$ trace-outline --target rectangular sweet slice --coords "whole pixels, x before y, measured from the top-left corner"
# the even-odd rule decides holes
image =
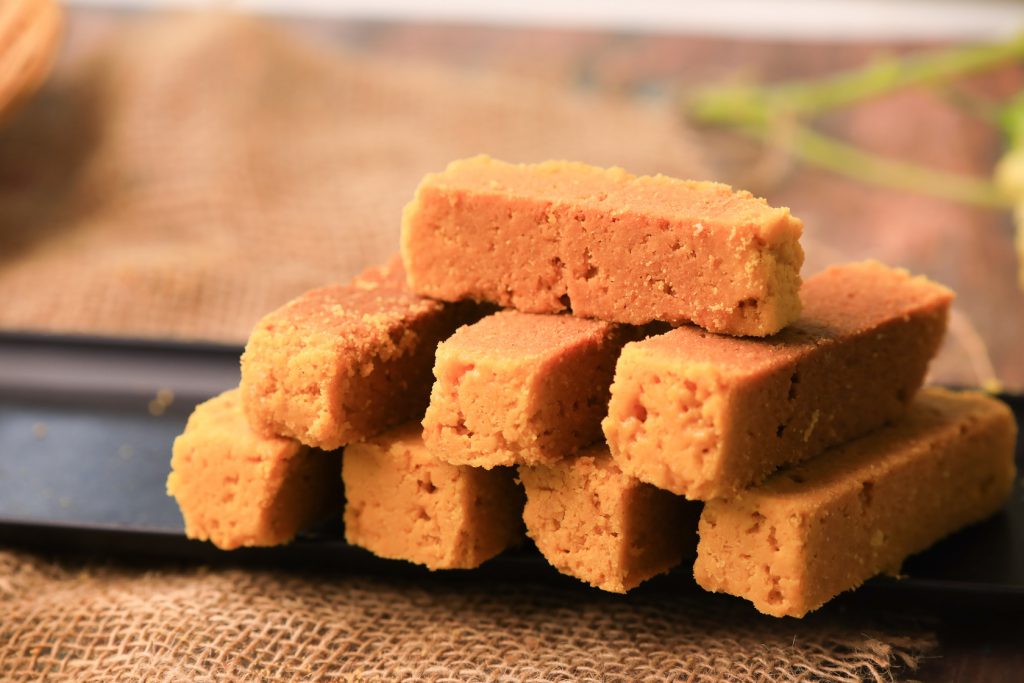
[[[402,252],[413,292],[445,300],[475,299],[534,313],[572,312],[577,315],[624,323],[691,322],[718,333],[760,336],[775,333],[798,317],[802,223],[785,208],[772,208],[762,199],[719,183],[680,180],[662,176],[633,176],[618,168],[605,169],[560,160],[519,166],[480,156],[450,163],[444,172],[425,176],[403,214]]]
[[[625,472],[662,488],[700,500],[727,495],[759,481],[781,465],[799,461],[898,418],[915,395],[944,334],[952,292],[927,280],[871,261],[832,267],[807,280],[802,291],[804,312],[797,323],[769,339],[741,339],[712,335],[693,327],[678,328],[666,334],[627,345],[618,360],[604,432],[612,453]]]
[[[434,372],[436,379],[423,423],[425,443],[435,455],[450,463],[483,467],[554,462],[601,439],[601,420],[605,414],[616,358],[630,331],[611,323],[562,315],[542,315],[503,311],[461,328],[437,348]]]
[[[774,475],[761,486],[731,498],[706,502],[700,521],[698,555],[694,570],[697,582],[708,590],[733,594],[751,601],[758,610],[774,616],[802,616],[843,591],[853,589],[872,576],[884,572],[897,574],[904,559],[960,528],[994,514],[1006,501],[1015,484],[1014,447],[1017,428],[1011,411],[1003,403],[983,395],[925,388],[902,421]]]
[[[692,554],[696,540],[697,505],[623,474],[602,444],[553,466],[519,467],[519,476],[526,490],[527,500],[523,514],[528,534],[549,563],[561,572],[578,578],[602,590],[624,593],[657,574],[666,572]]]
[[[184,431],[174,442],[167,492],[176,499],[184,519],[186,535],[190,538],[210,541],[219,548],[229,550],[244,546],[271,546],[288,542],[300,531],[342,507],[339,456],[306,447],[289,438],[261,436],[250,429],[241,409],[239,392],[234,388],[196,407]]]
[[[408,290],[401,262],[397,258],[386,266],[371,268],[350,283],[310,291],[264,317],[253,330],[241,360],[241,387],[245,411],[253,428],[262,433],[292,437],[307,445],[331,450],[421,416],[427,404],[432,380],[431,369],[436,346],[461,324],[475,318],[475,308],[468,304],[447,304],[418,297]]]
[[[506,468],[487,470],[447,464],[428,453],[422,441],[420,424],[413,422],[366,441],[350,445],[345,452],[342,474],[345,486],[345,536],[349,543],[366,548],[378,556],[421,564],[433,569],[474,568],[522,540],[522,490],[515,482],[513,470]]]

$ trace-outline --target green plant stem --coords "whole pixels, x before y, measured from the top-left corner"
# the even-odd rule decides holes
[[[1010,204],[1008,198],[989,180],[938,171],[922,165],[890,159],[866,152],[799,124],[803,119],[907,87],[942,83],[1024,57],[1024,39],[1023,35],[1005,43],[958,48],[898,59],[882,59],[859,69],[816,81],[800,81],[768,86],[746,85],[715,86],[700,91],[687,102],[689,117],[700,123],[729,126],[767,143],[789,149],[798,157],[807,162],[866,183],[910,191],[987,208],[1004,208]],[[1010,124],[1024,121],[1024,117],[1003,115],[1003,125],[1012,140],[1024,138],[1024,126]],[[786,130],[791,135],[777,136],[779,130]]]
[[[729,85],[709,87],[698,92],[688,103],[688,113],[699,122],[710,124],[764,124],[780,115],[806,117],[823,113],[910,86],[943,83],[1024,57],[1024,34],[1005,43],[951,49],[899,59],[893,58],[880,59],[861,68],[823,79],[768,85]]]
[[[780,106],[800,115],[813,115],[875,97],[906,87],[944,83],[1024,57],[1024,33],[1008,42],[951,49],[900,59],[886,59],[877,61],[859,69],[841,74],[818,82],[795,82],[771,88],[771,96]]]
[[[939,198],[986,208],[1006,208],[1012,204],[989,180],[939,171],[918,164],[890,159],[870,153],[804,126],[794,125],[782,144],[797,157],[816,166],[842,174],[865,183],[915,192]],[[746,131],[767,144],[776,144],[769,132],[759,129]]]

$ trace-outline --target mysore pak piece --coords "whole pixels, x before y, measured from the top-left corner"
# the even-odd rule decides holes
[[[936,388],[923,389],[903,420],[797,466],[778,472],[762,485],[731,498],[707,502],[700,518],[698,554],[694,569],[695,580],[707,590],[737,595],[751,601],[759,611],[775,616],[803,616],[841,592],[854,588],[878,573],[898,574],[903,560],[962,527],[992,515],[1002,507],[1013,489],[1015,478],[1014,449],[1017,427],[1011,409],[997,400],[975,392],[958,394]]]
[[[522,540],[522,490],[515,482],[514,471],[506,467],[487,470],[445,463],[429,453],[422,442],[420,423],[412,422],[366,441],[346,447],[342,469],[346,500],[344,520],[346,540],[383,558],[398,559],[424,565],[431,569],[474,568]]]
[[[654,485],[700,501],[723,496],[760,481],[783,464],[800,461],[898,418],[911,402],[944,335],[952,292],[928,280],[871,261],[832,267],[808,279],[802,288],[803,313],[796,323],[769,339],[742,339],[713,335],[689,326],[625,346],[618,361],[608,411],[602,426],[612,453],[624,471]]]
[[[331,450],[421,416],[427,404],[432,380],[431,371],[436,346],[461,324],[477,317],[473,304],[448,304],[418,297],[407,290],[402,263],[396,258],[388,266],[371,268],[346,285],[336,285],[310,291],[264,317],[253,330],[241,360],[241,387],[245,412],[253,428],[262,433],[289,436],[311,446]]]
[[[680,180],[662,176],[634,176],[618,168],[605,169],[561,160],[519,166],[482,156],[451,162],[445,171],[425,176],[403,213],[402,252],[412,290],[419,294],[449,301],[472,299],[535,313],[571,312],[580,316],[630,324],[693,322],[709,330],[725,334],[763,336],[777,332],[800,315],[801,222],[785,208],[773,208],[763,200],[720,183]]]
[[[565,315],[536,315],[504,310],[458,330],[437,348],[434,374],[436,378],[423,424],[424,441],[434,455],[450,463],[486,467],[554,462],[600,440],[616,358],[624,343],[637,334],[633,328]]]
[[[624,474],[602,444],[552,466],[519,467],[519,475],[526,491],[527,499],[523,515],[528,534],[549,563],[562,573],[576,577],[597,588],[612,592],[624,593],[655,575],[669,571],[686,557],[692,557],[696,539],[697,505]]]
[[[167,488],[168,495],[175,497],[184,519],[186,535],[190,538],[210,541],[224,551],[245,546],[270,546],[287,543],[300,531],[322,519],[342,506],[342,488],[339,481],[340,464],[338,455],[306,447],[289,438],[262,436],[251,430],[242,412],[238,389],[232,389],[197,406],[188,421],[184,432],[175,439]]]

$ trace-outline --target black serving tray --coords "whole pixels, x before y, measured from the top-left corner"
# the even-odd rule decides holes
[[[186,560],[307,564],[318,566],[372,566],[375,570],[408,571],[403,564],[380,560],[344,542],[340,519],[331,519],[286,547],[225,552],[184,537],[182,520],[175,504],[164,492],[172,444],[195,404],[238,384],[240,347],[208,344],[0,333],[0,542],[59,550],[81,550],[104,554],[159,556]],[[1024,597],[1024,488],[1018,485],[1003,513],[963,531],[905,562],[901,580],[877,579],[868,584],[874,589],[908,591],[924,590]],[[500,573],[553,574],[533,548],[525,547],[488,563]],[[1002,395],[1023,423],[1024,395]],[[1017,439],[1017,467],[1024,471],[1024,441]],[[679,570],[676,582],[693,582],[687,571]],[[174,400],[153,403],[158,395]]]

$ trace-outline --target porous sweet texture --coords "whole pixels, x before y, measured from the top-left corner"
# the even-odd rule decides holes
[[[694,550],[697,506],[622,473],[602,444],[554,466],[519,467],[519,475],[526,491],[527,500],[523,514],[528,534],[549,563],[561,572],[578,578],[602,590],[624,593],[655,575],[669,571]]]
[[[800,461],[901,416],[919,388],[945,331],[952,293],[938,284],[871,261],[832,267],[807,280],[802,289],[803,314],[797,323],[769,339],[741,339],[712,335],[691,326],[626,345],[618,361],[604,431],[612,453],[624,471],[662,488],[700,500],[727,495],[762,480],[780,465]]]
[[[955,530],[994,514],[1006,501],[1015,483],[1014,448],[1017,428],[1012,412],[1003,403],[983,395],[930,388],[923,390],[904,420],[775,475],[761,486],[730,499],[711,500],[704,507],[699,526],[700,539],[694,571],[697,582],[707,590],[732,594],[750,600],[759,611],[776,616],[802,616],[841,592],[858,586],[867,579],[882,572],[897,574],[904,558],[925,548]]]
[[[280,437],[264,437],[251,430],[242,412],[238,389],[226,392],[196,407],[183,433],[175,439],[167,488],[168,495],[175,497],[184,519],[186,535],[193,539],[208,540],[221,549],[228,550],[244,546],[271,546],[288,542],[300,531],[342,506],[342,488],[338,479],[340,470],[339,456],[306,447],[291,439]]]
[[[522,490],[515,482],[513,470],[506,468],[487,470],[447,464],[429,453],[423,443],[419,423],[413,422],[362,443],[352,444],[346,449],[343,466],[346,501],[345,514],[345,535],[348,542],[365,548],[379,556],[422,564],[431,569],[473,568],[522,540]]]
[[[560,160],[521,166],[480,156],[450,163],[444,172],[425,176],[403,214],[402,253],[413,292],[445,300],[475,299],[540,314],[570,310],[576,315],[633,324],[661,321],[673,323],[693,322],[709,330],[726,334],[763,336],[776,332],[799,317],[802,223],[785,208],[772,208],[762,199],[717,183],[679,180],[662,176],[633,176],[618,168],[605,169]]]
[[[241,386],[245,411],[253,428],[262,433],[293,437],[305,444],[331,450],[423,415],[432,382],[431,370],[436,345],[463,323],[476,317],[472,304],[447,304],[418,297],[408,290],[401,262],[396,256],[387,266],[370,268],[351,283],[312,290],[264,317],[252,332],[241,360]]]
[[[504,310],[460,329],[437,348],[434,374],[436,378],[423,424],[424,441],[436,456],[450,463],[487,467],[554,462],[602,439],[600,422],[607,410],[609,390],[619,350],[635,330],[610,323],[564,315],[537,315]]]

